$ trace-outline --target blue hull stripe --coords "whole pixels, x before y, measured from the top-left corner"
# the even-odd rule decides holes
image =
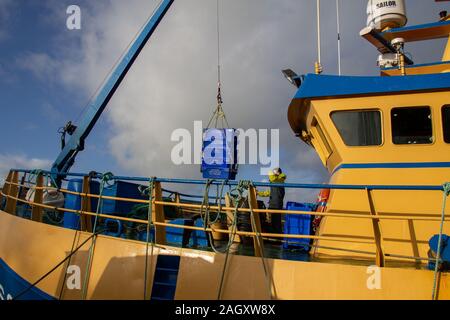
[[[30,286],[30,283],[21,277],[12,269],[0,258],[0,300],[10,300],[22,292]],[[20,297],[19,296],[19,300],[55,300],[55,298],[49,295],[36,287],[29,290]]]
[[[383,94],[387,95],[410,92],[416,92],[446,90],[450,89],[450,73],[441,73],[439,74],[413,75],[408,76],[396,77],[364,76],[345,76],[323,75],[309,74],[302,76],[302,83],[293,99],[307,99],[337,97],[359,95],[378,95]]]
[[[450,162],[414,162],[412,163],[354,163],[342,164],[335,168],[332,174],[336,172],[341,169],[372,169],[376,168],[380,169],[381,168],[394,169],[417,168],[450,168]]]

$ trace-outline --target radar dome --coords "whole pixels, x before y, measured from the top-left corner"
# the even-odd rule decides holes
[[[367,13],[368,17],[367,22],[367,26],[379,30],[383,30],[387,28],[393,28],[402,27],[407,24],[407,19],[405,5],[405,0],[368,0]]]

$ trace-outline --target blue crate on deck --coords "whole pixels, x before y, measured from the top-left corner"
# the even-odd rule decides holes
[[[143,200],[147,200],[150,198],[147,196],[143,196],[138,189],[139,185],[132,183],[120,181],[116,181],[113,185],[105,185],[103,192],[103,196],[126,198],[138,199]],[[128,214],[136,204],[135,202],[121,201],[114,200],[108,199],[103,199],[102,213],[109,214],[116,214],[122,216]]]
[[[147,231],[142,231],[137,234],[137,237],[140,242],[141,241],[146,242],[147,240]],[[154,242],[155,240],[155,233],[154,229],[151,229],[149,233],[149,236],[148,241],[150,242]]]
[[[63,226],[66,228],[75,229],[79,229],[80,225],[79,220],[79,215],[71,212],[64,212],[64,217]],[[64,207],[68,209],[77,210],[81,210],[81,196],[72,194],[66,194]],[[67,190],[75,192],[82,193],[83,185],[83,179],[71,179],[68,183]],[[99,194],[99,183],[96,181],[90,181],[90,194]],[[97,208],[98,198],[91,198],[91,209],[94,213]],[[92,221],[94,221],[95,217],[91,217]]]
[[[236,178],[237,170],[237,138],[235,129],[218,129],[213,128],[204,130],[202,150],[202,160],[201,171],[204,179],[226,179],[233,180]]]
[[[285,215],[284,234],[311,235],[311,222],[312,216],[310,215],[287,214]],[[310,239],[303,239],[286,238],[282,248],[289,249],[303,249],[307,252],[309,249]],[[306,203],[288,202],[286,206],[286,210],[301,211],[314,211],[314,205]]]
[[[172,227],[166,227],[166,241],[171,244],[175,244],[180,245],[184,247],[191,246],[193,245],[192,230],[180,228]],[[193,222],[192,219],[176,219],[169,222],[169,224],[172,224],[188,226],[193,226]]]
[[[207,233],[204,231],[198,230],[194,230],[192,234],[193,245],[196,247],[203,247],[205,248],[209,246],[209,242]],[[199,227],[203,228],[204,226],[203,219],[199,219],[195,220],[194,226]]]

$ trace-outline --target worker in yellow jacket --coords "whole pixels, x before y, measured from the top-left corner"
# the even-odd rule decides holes
[[[273,209],[282,210],[284,205],[285,188],[278,186],[271,186],[269,190],[265,191],[259,191],[257,196],[265,197],[269,197],[269,204],[268,208]],[[281,168],[276,168],[268,173],[270,183],[278,183],[276,184],[284,183],[287,177],[282,171]],[[271,214],[272,233],[283,233],[281,219],[281,214]]]

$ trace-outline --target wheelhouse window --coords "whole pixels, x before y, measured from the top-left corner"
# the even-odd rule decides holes
[[[314,147],[325,166],[327,161],[331,154],[332,154],[333,150],[329,143],[323,130],[317,119],[314,116],[311,126],[310,131],[311,139],[311,143]]]
[[[332,120],[340,134],[344,142],[348,146],[376,146],[382,144],[381,121],[381,115],[379,111],[373,110],[367,110],[363,111],[341,111],[333,112],[331,115]]]
[[[404,107],[400,108],[394,108],[391,110],[392,132],[393,144],[431,144],[433,140],[431,111],[430,107]]]
[[[446,143],[450,143],[450,105],[446,105],[442,107],[442,114],[443,130],[444,140]]]

